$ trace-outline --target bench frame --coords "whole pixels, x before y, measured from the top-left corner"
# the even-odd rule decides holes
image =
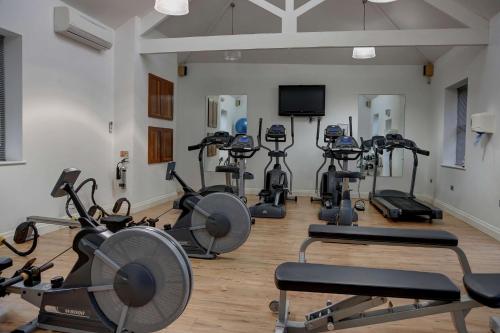
[[[289,302],[287,296],[287,291],[281,290],[279,303],[278,318],[275,329],[275,333],[315,333],[361,327],[410,319],[445,313],[450,313],[457,333],[468,333],[464,319],[473,308],[482,307],[482,305],[466,296],[459,301],[454,302],[432,301],[426,301],[422,302],[418,300],[411,304],[394,307],[386,297],[354,296],[334,304],[327,302],[326,307],[307,314],[305,322],[289,321]],[[388,304],[387,309],[371,310],[384,304]]]
[[[353,296],[335,304],[328,301],[326,307],[307,314],[305,322],[289,321],[289,302],[286,290],[280,290],[280,301],[273,301],[270,305],[271,310],[278,309],[278,319],[276,325],[275,333],[314,333],[352,328],[416,318],[445,313],[450,313],[457,333],[468,333],[465,318],[473,308],[483,307],[483,305],[464,295],[460,301],[451,302],[435,301],[425,301],[415,300],[413,304],[394,307],[392,303],[385,297]],[[415,242],[410,243],[398,242],[389,242],[362,240],[363,241],[328,238],[319,238],[309,237],[301,245],[299,256],[299,263],[306,263],[306,252],[308,247],[315,242],[361,245],[374,245],[447,249],[455,252],[457,256],[464,275],[472,273],[469,262],[463,250],[457,246],[449,246],[426,244]],[[384,304],[388,304],[387,309],[375,310],[370,310]],[[492,318],[492,330],[497,319]]]

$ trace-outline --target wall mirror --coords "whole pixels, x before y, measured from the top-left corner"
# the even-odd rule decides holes
[[[377,135],[382,136],[389,134],[400,134],[404,136],[405,112],[406,99],[404,95],[360,95],[358,98],[358,129],[359,137],[363,137],[364,140],[368,140]],[[404,166],[404,152],[401,148],[392,153],[384,152],[379,161],[379,167],[377,176],[390,177],[402,177]],[[374,157],[374,152],[372,151],[365,155],[365,165],[368,175],[373,175]]]
[[[210,135],[218,131],[226,131],[232,135],[243,134],[247,133],[247,95],[219,95],[217,96],[206,96],[206,108],[205,112],[206,118],[206,135]],[[206,171],[215,171],[216,166],[224,164],[228,156],[227,151],[219,150],[214,146],[208,148],[204,155],[204,163]]]

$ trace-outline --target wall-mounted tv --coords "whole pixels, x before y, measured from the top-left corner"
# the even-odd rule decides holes
[[[279,87],[279,116],[305,116],[309,117],[316,116],[325,116],[325,85],[287,85]]]

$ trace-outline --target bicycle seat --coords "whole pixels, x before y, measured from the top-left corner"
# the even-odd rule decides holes
[[[107,229],[111,231],[112,232],[116,232],[125,228],[126,228],[127,224],[128,223],[133,221],[133,219],[131,216],[113,215],[109,215],[111,216],[106,216],[101,218],[100,223],[105,225]]]

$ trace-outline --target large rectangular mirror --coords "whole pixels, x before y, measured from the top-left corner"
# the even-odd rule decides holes
[[[363,137],[366,141],[374,136],[384,136],[388,134],[400,134],[404,136],[405,114],[405,109],[406,99],[404,95],[360,95],[358,98],[358,127],[359,137]],[[403,176],[404,162],[404,153],[402,149],[398,149],[391,153],[385,151],[379,161],[378,176],[389,177],[399,177]],[[372,150],[369,154],[365,155],[365,164],[367,168],[368,175],[373,175],[373,169],[375,153]]]
[[[217,96],[207,96],[206,101],[206,108],[205,112],[206,118],[206,135],[210,135],[218,131],[226,131],[232,135],[241,134],[246,134],[247,130],[247,95],[219,95]],[[208,147],[204,157],[205,171],[215,171],[216,166],[224,163],[228,156],[228,151],[219,150],[215,147]]]

